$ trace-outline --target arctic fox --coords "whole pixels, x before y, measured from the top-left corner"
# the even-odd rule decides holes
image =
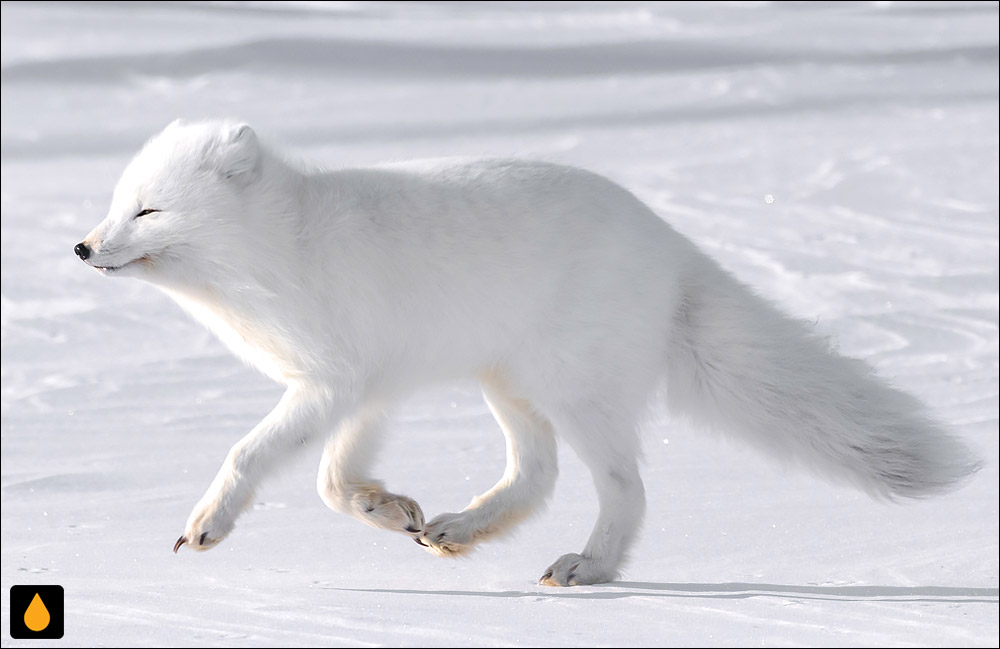
[[[151,139],[123,172],[106,218],[74,250],[81,259],[107,276],[138,277],[165,290],[242,357],[288,388],[277,407],[233,447],[174,547],[212,548],[231,532],[262,478],[307,439],[326,439],[317,488],[327,505],[373,526],[404,533],[438,556],[462,555],[484,540],[503,534],[539,507],[552,492],[557,473],[556,437],[568,443],[592,472],[601,510],[583,552],[563,555],[544,571],[539,583],[558,587],[614,580],[644,518],[645,496],[638,465],[641,445],[636,426],[650,400],[664,387],[669,409],[743,438],[765,450],[881,497],[919,497],[944,490],[979,467],[965,445],[925,417],[917,400],[873,376],[868,364],[835,354],[808,326],[787,317],[736,280],[626,190],[596,174],[565,166],[520,160],[434,160],[328,172],[294,163],[260,143],[249,125],[228,121],[177,123]],[[486,402],[507,438],[507,467],[500,481],[459,513],[443,514],[427,522],[415,500],[389,492],[369,474],[389,407],[427,383],[472,377],[480,382]]]

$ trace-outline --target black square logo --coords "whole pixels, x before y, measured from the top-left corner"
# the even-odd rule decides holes
[[[35,586],[15,585],[10,587],[10,637],[17,639],[58,639],[64,636],[64,588],[58,585],[41,585]]]

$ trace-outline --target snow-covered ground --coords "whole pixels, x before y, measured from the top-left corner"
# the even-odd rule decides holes
[[[58,583],[66,588],[66,637],[51,645],[858,645],[998,646],[998,3],[497,4],[493,3],[4,3],[2,7],[2,645],[46,644],[9,639],[9,589],[11,584]],[[435,559],[404,536],[377,531],[326,509],[313,490],[318,457],[309,456],[269,483],[231,537],[209,553],[169,550],[228,449],[278,400],[282,389],[243,366],[165,296],[138,281],[104,279],[74,258],[71,247],[103,217],[119,172],[144,140],[175,117],[240,116],[302,155],[335,166],[451,153],[532,156],[589,167],[622,182],[746,282],[839,340],[840,351],[869,359],[897,384],[917,394],[983,456],[986,467],[961,491],[925,501],[891,506],[793,471],[656,413],[646,431],[648,516],[624,582],[557,590],[534,585],[542,570],[560,554],[581,549],[597,512],[587,470],[568,452],[550,509],[506,540],[485,545],[468,560]],[[402,406],[377,471],[391,489],[416,497],[428,515],[460,509],[503,473],[503,439],[472,384],[429,389]]]

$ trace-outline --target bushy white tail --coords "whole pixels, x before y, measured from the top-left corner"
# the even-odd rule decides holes
[[[879,379],[865,362],[839,355],[804,323],[786,317],[706,258],[704,266],[686,278],[682,300],[676,314],[668,361],[667,396],[670,409],[727,434],[733,434],[781,458],[807,465],[830,479],[850,482],[872,495],[885,498],[926,496],[945,490],[980,468],[970,449],[927,417],[920,401]]]

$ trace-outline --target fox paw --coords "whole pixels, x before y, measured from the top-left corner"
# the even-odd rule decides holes
[[[409,534],[420,534],[424,528],[424,515],[417,502],[408,497],[387,492],[378,487],[362,489],[351,498],[351,507],[355,516],[370,525],[377,528]]]
[[[423,546],[434,555],[441,557],[452,558],[465,555],[472,551],[477,540],[477,531],[470,516],[464,513],[446,513],[436,517],[428,523],[422,535],[414,538],[415,542]]]
[[[187,522],[184,533],[175,543],[173,550],[175,554],[183,544],[191,548],[200,551],[208,550],[218,544],[234,529],[236,516],[231,509],[219,504],[224,501],[220,497],[209,500],[203,500],[195,507]]]
[[[539,585],[554,586],[571,586],[592,584],[613,581],[617,576],[617,571],[604,563],[575,553],[564,555],[548,568],[539,580]]]

